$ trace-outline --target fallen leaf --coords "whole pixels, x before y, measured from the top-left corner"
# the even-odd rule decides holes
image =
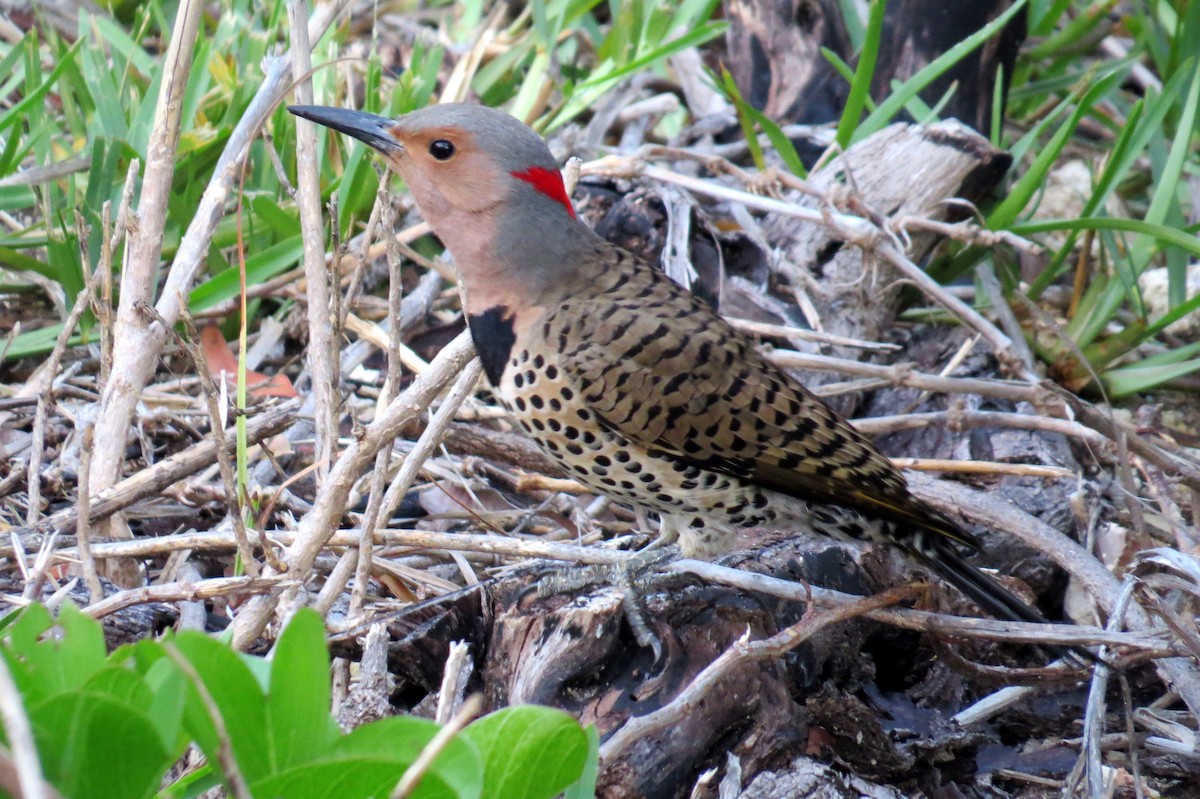
[[[216,324],[209,323],[201,332],[201,345],[214,379],[223,379],[228,389],[236,388],[237,360]],[[299,396],[289,378],[282,374],[270,376],[248,369],[246,373],[247,390],[249,395],[255,397],[273,397],[290,398]]]

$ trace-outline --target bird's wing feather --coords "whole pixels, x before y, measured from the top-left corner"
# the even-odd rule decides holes
[[[549,315],[546,330],[557,331],[562,370],[603,424],[639,445],[664,452],[700,467],[732,475],[804,500],[855,508],[867,513],[933,531],[972,545],[972,538],[913,498],[901,473],[863,437],[812,394],[761,355],[748,338],[733,329],[693,295],[649,267],[641,264],[628,277],[598,296],[571,298]]]

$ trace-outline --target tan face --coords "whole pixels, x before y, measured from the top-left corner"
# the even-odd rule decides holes
[[[506,195],[509,177],[502,172],[495,162],[479,149],[472,134],[460,128],[449,126],[408,129],[401,120],[388,132],[403,149],[386,153],[387,160],[402,177],[426,217],[445,215],[452,217],[483,212],[500,203]]]

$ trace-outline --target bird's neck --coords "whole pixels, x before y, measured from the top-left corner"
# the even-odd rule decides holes
[[[587,226],[563,214],[549,220],[538,215],[518,220],[506,220],[501,214],[485,213],[442,218],[434,229],[453,256],[456,269],[464,288],[464,308],[469,315],[484,313],[494,308],[521,309],[547,306],[569,295],[591,259],[586,256],[596,236]]]

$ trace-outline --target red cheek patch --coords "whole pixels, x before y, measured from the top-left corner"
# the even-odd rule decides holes
[[[560,173],[556,170],[547,169],[542,167],[531,167],[521,172],[511,172],[512,176],[530,184],[538,191],[564,206],[573,218],[576,216],[574,209],[568,196]]]

